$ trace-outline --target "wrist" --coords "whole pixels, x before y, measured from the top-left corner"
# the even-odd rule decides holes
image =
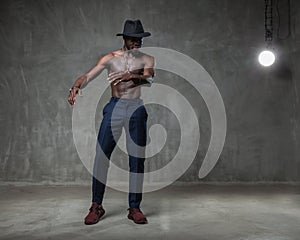
[[[75,86],[77,85],[73,86],[69,89],[69,92],[71,92],[74,88],[80,90],[80,86]]]
[[[80,86],[75,86],[77,85],[73,86],[69,89],[70,91],[75,88],[81,89],[80,88]]]

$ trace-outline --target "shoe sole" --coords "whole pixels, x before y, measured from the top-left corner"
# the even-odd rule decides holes
[[[134,223],[139,224],[146,224],[149,222],[147,220],[139,222],[135,221],[134,220],[131,215],[128,215],[128,219],[132,220]]]
[[[92,225],[97,224],[100,220],[100,218],[97,222],[93,222],[89,223],[90,222],[84,222],[85,225]]]

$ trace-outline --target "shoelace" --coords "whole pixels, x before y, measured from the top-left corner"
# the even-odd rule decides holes
[[[144,218],[145,218],[145,217],[141,210],[139,209],[129,209],[130,214],[134,215],[133,214],[136,216],[142,218],[140,217]]]

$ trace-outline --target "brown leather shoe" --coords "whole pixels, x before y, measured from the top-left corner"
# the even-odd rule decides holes
[[[98,205],[97,203],[93,202],[92,205],[89,210],[90,211],[88,215],[85,218],[85,222],[83,222],[87,225],[90,225],[98,223],[101,217],[105,214],[105,210],[103,209],[102,205]]]
[[[128,219],[132,220],[137,224],[144,224],[148,223],[148,222],[145,216],[139,208],[130,208],[126,209],[129,210]]]

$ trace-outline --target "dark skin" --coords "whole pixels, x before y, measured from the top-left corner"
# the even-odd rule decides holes
[[[137,50],[142,46],[142,38],[138,37],[123,37],[124,41],[124,46],[120,49],[112,52],[100,58],[96,65],[85,74],[76,80],[68,97],[68,102],[74,107],[76,96],[79,92],[80,88],[82,88],[97,76],[106,68],[108,71],[108,78],[111,88],[111,94],[113,97],[134,99],[132,98],[139,98],[141,94],[141,86],[149,83],[146,79],[154,76],[154,58]]]

